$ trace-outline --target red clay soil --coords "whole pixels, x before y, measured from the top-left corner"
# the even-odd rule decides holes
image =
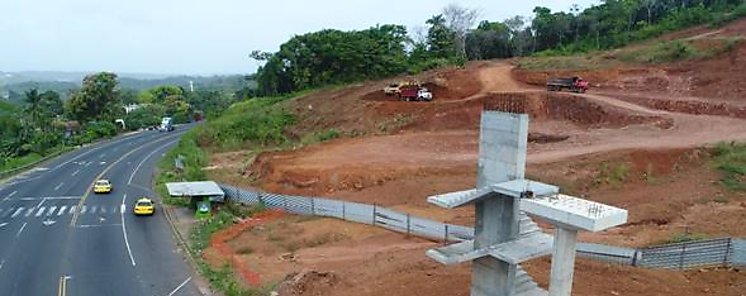
[[[261,274],[251,270],[241,263],[235,255],[235,251],[229,247],[228,242],[236,238],[242,233],[251,228],[264,223],[281,218],[285,213],[274,211],[265,211],[243,222],[213,234],[210,239],[210,248],[203,253],[204,258],[212,265],[217,268],[221,268],[224,263],[229,262],[241,279],[250,285],[256,286],[262,283]]]
[[[290,102],[301,122],[288,133],[295,136],[336,127],[350,137],[289,151],[259,154],[251,165],[239,168],[221,165],[235,159],[236,154],[214,155],[211,173],[239,186],[257,186],[269,191],[292,194],[320,196],[376,204],[436,220],[468,225],[475,218],[471,207],[448,211],[426,204],[426,196],[470,188],[475,184],[480,114],[484,107],[501,110],[529,112],[531,119],[527,174],[532,178],[560,185],[568,193],[626,208],[630,214],[628,225],[597,234],[582,233],[580,240],[630,246],[643,246],[664,242],[684,232],[716,236],[745,236],[746,195],[721,189],[718,173],[710,167],[708,150],[699,147],[722,141],[746,140],[746,122],[743,118],[746,48],[743,43],[731,53],[711,59],[643,69],[616,69],[579,73],[601,88],[586,94],[546,93],[529,84],[543,84],[548,73],[515,71],[505,62],[474,62],[462,69],[434,70],[416,78],[432,85],[436,98],[432,103],[392,101],[379,95],[389,80],[359,84],[345,89],[320,92]],[[469,266],[443,267],[424,257],[424,251],[433,244],[417,245],[395,233],[352,236],[319,247],[300,243],[277,268],[277,254],[235,256],[242,245],[269,251],[272,239],[258,240],[244,229],[221,237],[215,243],[233,262],[279,276],[290,272],[280,293],[286,295],[468,295]],[[579,260],[574,295],[742,295],[746,278],[739,270],[709,270],[682,272],[636,269]],[[743,34],[746,21],[739,21],[714,34],[695,30],[686,34],[698,39]],[[526,265],[539,283],[546,286],[549,263],[546,258]],[[307,229],[342,228],[336,223],[323,220],[312,227],[301,222],[292,224],[305,230],[287,236],[324,235]],[[363,257],[351,255],[358,250],[366,250]],[[387,250],[380,242],[396,247]],[[361,228],[350,233],[366,233]],[[338,256],[349,260],[335,261]]]

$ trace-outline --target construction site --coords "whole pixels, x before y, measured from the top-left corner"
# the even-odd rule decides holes
[[[627,211],[625,223],[599,232],[577,232],[577,241],[627,248],[645,248],[689,239],[746,238],[746,195],[741,191],[731,191],[721,185],[719,172],[712,167],[712,147],[721,142],[746,141],[746,42],[736,42],[733,49],[711,57],[664,64],[634,64],[618,61],[619,50],[581,59],[591,67],[546,69],[526,67],[544,60],[533,58],[471,62],[462,68],[433,69],[415,77],[403,76],[311,93],[287,102],[299,122],[285,132],[291,137],[335,128],[344,136],[326,142],[279,151],[232,151],[212,154],[207,174],[219,183],[278,194],[315,197],[372,205],[438,222],[475,228],[475,207],[468,203],[448,210],[433,204],[428,197],[471,189],[482,179],[478,167],[484,110],[527,114],[525,178],[559,187],[562,193]],[[217,267],[228,261],[245,286],[276,285],[279,295],[470,295],[472,263],[445,266],[428,256],[428,250],[444,247],[448,242],[337,219],[271,212],[215,234],[203,257]],[[734,266],[671,269],[630,266],[579,256],[576,260],[571,295],[745,295],[746,272]],[[705,48],[726,39],[743,39],[746,34],[746,19],[717,30],[700,27],[659,37],[663,40],[684,39]],[[432,97],[413,101],[401,99],[383,91],[395,81],[419,80]],[[551,256],[539,256],[520,265],[540,288],[550,289]],[[579,76],[588,82],[588,92],[548,91],[547,81],[553,78]],[[554,234],[558,226],[535,218],[543,234]]]

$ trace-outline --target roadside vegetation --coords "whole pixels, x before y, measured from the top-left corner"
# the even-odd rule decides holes
[[[269,286],[260,288],[246,288],[238,282],[231,266],[228,262],[219,267],[215,267],[204,260],[203,253],[208,246],[212,235],[221,230],[233,224],[233,219],[237,216],[241,216],[227,209],[219,211],[210,218],[206,220],[197,222],[193,230],[190,239],[190,245],[191,255],[195,261],[200,272],[208,281],[213,289],[219,291],[226,296],[261,296],[268,295],[273,287]],[[262,209],[258,208],[256,210],[252,209],[241,209],[243,214],[249,216]]]
[[[715,148],[713,156],[712,165],[720,172],[721,176],[720,183],[726,188],[732,191],[742,191],[746,190],[746,143],[720,143]]]
[[[228,90],[210,89],[187,91],[182,87],[174,85],[161,85],[138,92],[131,89],[122,89],[117,74],[102,72],[86,76],[80,88],[73,90],[63,98],[58,92],[52,90],[41,92],[33,87],[24,93],[20,102],[0,101],[0,122],[3,127],[0,131],[0,174],[33,164],[43,159],[69,150],[80,145],[111,137],[123,132],[155,127],[160,123],[162,117],[168,116],[173,118],[175,123],[184,123],[201,119],[206,116],[217,117],[234,102],[249,98],[254,92],[250,89]]]
[[[532,17],[517,16],[504,20],[479,20],[480,11],[455,5],[446,6],[442,12],[425,21],[423,30],[408,30],[405,26],[394,24],[378,25],[365,30],[354,31],[326,30],[295,36],[283,44],[277,52],[252,51],[251,57],[265,64],[256,73],[257,94],[261,96],[275,96],[329,85],[408,74],[453,65],[462,65],[465,61],[530,56],[538,57],[581,56],[580,68],[593,68],[593,64],[603,61],[598,53],[640,42],[671,32],[698,25],[720,26],[746,15],[746,4],[741,0],[696,1],[630,0],[609,0],[582,10],[575,5],[568,11],[553,11],[544,7],[536,7]],[[637,53],[633,52],[618,57],[644,63],[660,63],[708,56],[719,52],[702,49],[687,42],[676,41],[648,46]],[[544,69],[554,67],[576,67],[578,60],[557,58],[556,63],[538,64],[530,60],[520,66],[532,69]],[[715,47],[732,48],[733,43]]]

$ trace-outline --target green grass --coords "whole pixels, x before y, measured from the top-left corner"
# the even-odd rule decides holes
[[[517,63],[520,69],[536,71],[557,70],[578,71],[603,69],[620,67],[626,65],[641,65],[670,63],[689,60],[710,58],[733,50],[743,41],[742,37],[721,38],[707,39],[707,43],[698,45],[698,40],[679,39],[670,41],[652,41],[614,50],[604,51],[593,51],[585,53],[577,53],[570,55],[543,55],[521,58]]]
[[[694,233],[695,234],[689,233],[681,233],[675,235],[669,239],[663,242],[663,244],[671,244],[688,242],[704,240],[708,238],[707,235]]]
[[[196,132],[202,127],[199,126],[183,135],[176,146],[165,154],[159,163],[158,168],[159,173],[156,178],[156,190],[163,199],[164,203],[179,206],[188,206],[189,200],[182,198],[172,198],[168,195],[165,183],[171,182],[194,181],[203,181],[207,179],[206,175],[202,169],[208,162],[208,154],[198,147],[195,140]],[[175,165],[175,159],[180,156],[183,158],[184,169],[177,169]]]
[[[593,182],[595,186],[606,185],[610,185],[617,186],[621,184],[626,181],[630,173],[630,169],[628,165],[624,163],[615,163],[603,162],[599,168],[599,172]]]
[[[197,144],[201,147],[207,147],[218,150],[233,150],[254,147],[281,146],[291,141],[285,134],[285,128],[296,122],[296,116],[277,103],[290,99],[286,97],[273,97],[271,98],[256,98],[235,104],[225,111],[222,116],[206,123],[204,127],[196,132]]]
[[[43,156],[39,154],[35,153],[31,153],[21,157],[17,157],[4,159],[0,159],[0,178],[5,177],[1,174],[4,172],[11,172],[9,171],[29,166],[46,158],[53,157],[71,150],[73,149],[72,147],[58,146],[59,147],[52,148],[47,151],[46,155]]]
[[[713,167],[721,173],[720,183],[726,188],[732,191],[742,191],[746,190],[746,143],[720,143],[714,148],[712,163]]]
[[[330,140],[340,138],[341,134],[338,129],[334,128],[321,132],[316,132],[305,135],[301,140],[301,144],[308,145],[325,142]]]

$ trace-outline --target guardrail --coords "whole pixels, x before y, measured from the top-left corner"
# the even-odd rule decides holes
[[[246,205],[261,204],[268,208],[279,209],[292,214],[307,215],[336,218],[348,221],[376,226],[402,233],[445,242],[468,240],[474,238],[474,228],[439,222],[414,216],[375,205],[312,197],[297,196],[251,191],[228,185],[221,185],[221,187],[226,194],[226,199]],[[721,266],[746,266],[746,240],[724,238],[718,239],[681,243],[638,249],[580,242],[577,246],[577,255],[583,257],[615,264],[627,265],[651,268],[676,269]]]
[[[68,152],[74,150],[74,147],[68,147],[43,157],[40,159],[31,163],[12,169],[0,172],[0,180],[1,180],[32,168],[48,160]]]

